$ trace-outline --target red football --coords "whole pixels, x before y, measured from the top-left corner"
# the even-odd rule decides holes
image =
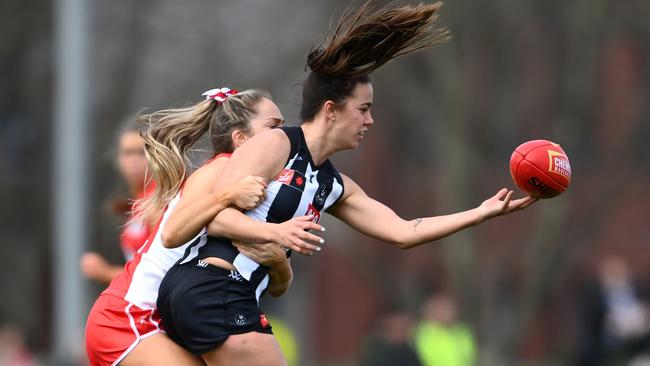
[[[533,197],[544,198],[549,198],[554,197],[565,191],[569,187],[571,179],[571,169],[569,160],[566,154],[560,145],[546,140],[531,140],[518,146],[512,154],[510,161],[510,172],[514,182],[518,187],[527,192]]]

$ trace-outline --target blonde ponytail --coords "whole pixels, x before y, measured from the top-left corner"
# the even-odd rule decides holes
[[[145,143],[145,150],[155,185],[155,192],[134,204],[136,216],[142,216],[150,222],[154,222],[160,215],[165,207],[178,193],[188,175],[189,167],[189,154],[191,148],[208,130],[215,153],[234,151],[230,133],[235,130],[248,131],[250,118],[256,113],[255,107],[262,98],[270,98],[268,93],[258,90],[249,90],[228,96],[224,101],[208,99],[187,108],[167,109],[139,116],[138,121],[147,127],[143,136]]]
[[[206,100],[190,107],[174,109],[167,109],[144,115],[138,117],[138,121],[147,127],[143,136],[145,143],[145,151],[152,173],[152,177],[156,185],[154,193],[137,204],[137,214],[149,219],[157,218],[161,211],[178,192],[187,175],[189,150],[208,130],[214,112],[218,104],[212,100]]]

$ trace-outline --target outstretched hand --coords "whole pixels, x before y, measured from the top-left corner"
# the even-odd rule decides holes
[[[89,252],[83,254],[80,260],[80,266],[81,270],[85,277],[90,279],[97,280],[101,278],[102,274],[108,270],[110,266],[108,262],[102,257],[96,253]]]
[[[514,191],[503,188],[498,193],[485,201],[479,206],[481,221],[484,221],[490,218],[507,214],[524,209],[528,207],[539,199],[529,196],[513,200],[512,198]]]

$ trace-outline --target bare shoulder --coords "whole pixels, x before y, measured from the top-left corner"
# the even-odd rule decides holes
[[[222,156],[216,158],[202,166],[193,173],[191,174],[186,183],[186,186],[190,186],[196,183],[205,181],[210,182],[214,182],[223,169],[226,165],[230,158],[228,157]]]
[[[279,173],[285,165],[291,150],[291,145],[289,139],[284,132],[278,129],[274,129],[254,136],[236,150],[224,170],[224,174],[219,178],[219,183],[230,182],[235,181],[246,176],[259,176],[269,181]]]
[[[343,182],[343,186],[345,187],[343,195],[339,201],[340,202],[344,201],[351,196],[357,194],[364,194],[362,189],[356,182],[346,175],[342,173],[338,173],[341,175]]]
[[[266,152],[266,155],[276,155],[277,149],[283,150],[281,149],[290,150],[290,142],[288,137],[281,129],[273,129],[258,134],[252,137],[234,152],[233,158],[237,158],[239,156],[254,153]],[[268,154],[268,152],[272,152],[275,154]]]

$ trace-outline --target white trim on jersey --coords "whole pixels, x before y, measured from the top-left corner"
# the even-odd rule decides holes
[[[149,315],[149,320],[154,326],[155,324],[156,329],[144,334],[139,337],[141,340],[146,338],[152,335],[160,332],[161,330],[159,326],[159,323],[154,320],[153,317],[154,311],[152,308]]]
[[[154,312],[152,308],[151,310],[148,319],[156,328],[152,330],[143,335],[140,334],[136,326],[134,318],[130,311],[134,303],[128,303],[124,310],[129,320],[129,323],[133,332],[135,339],[132,343],[110,366],[115,366],[119,364],[137,345],[140,341],[158,333],[161,333],[162,331],[159,326],[159,323],[154,320],[153,317]]]
[[[134,333],[135,339],[131,345],[110,365],[115,366],[119,364],[137,345],[139,343],[140,339],[139,333],[135,325],[135,321],[133,317],[130,312],[130,308],[134,305],[129,303],[124,310],[129,320],[130,326]]]
[[[260,265],[242,253],[238,254],[233,262],[233,265],[242,276],[248,281],[250,281],[252,274]]]
[[[199,249],[204,246],[207,242],[207,229],[205,228],[201,230],[201,232],[194,239],[190,241],[190,243],[194,242],[197,238],[198,237],[200,237],[199,242],[199,243],[193,246],[190,250],[190,252],[187,257],[179,264],[184,264],[189,262],[195,258],[198,254]]]
[[[339,199],[343,192],[343,186],[335,179],[332,186],[332,190],[330,194],[325,201],[324,207],[331,207],[335,202],[335,201]]]
[[[259,307],[259,303],[262,292],[268,287],[269,279],[269,275],[267,274],[260,283],[257,287],[255,292],[256,294],[256,299]]]
[[[309,209],[309,206],[312,202],[317,192],[320,188],[320,184],[305,184],[301,198],[295,212],[295,216],[299,216],[306,215]],[[317,176],[319,170],[312,170],[311,164],[308,164],[304,175],[308,182],[312,176]]]

